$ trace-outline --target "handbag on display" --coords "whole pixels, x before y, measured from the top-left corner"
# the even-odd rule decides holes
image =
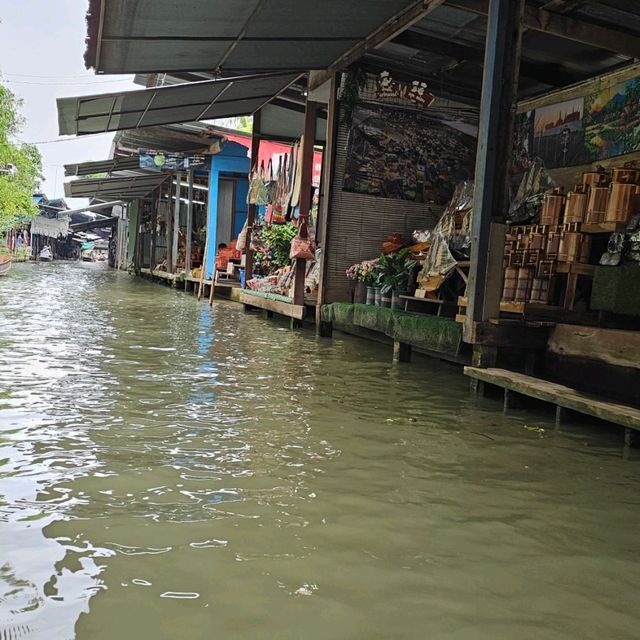
[[[252,172],[250,180],[249,190],[247,198],[248,205],[249,204],[260,206],[267,204],[267,195],[265,179],[264,163],[261,163],[259,170],[257,164]]]
[[[272,204],[277,183],[274,178],[273,169],[273,164],[271,158],[268,163],[266,175],[264,180],[265,190],[265,202],[262,204]]]
[[[293,239],[291,243],[290,258],[294,259],[315,260],[315,251],[313,246],[313,242],[308,233],[306,222],[302,222],[297,235]]]

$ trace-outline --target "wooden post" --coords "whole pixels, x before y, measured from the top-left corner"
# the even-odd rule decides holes
[[[160,203],[163,186],[162,185],[154,192],[152,201],[151,226],[150,255],[150,269],[152,272],[156,265],[156,250],[157,228],[157,220],[159,204]]]
[[[504,226],[493,229],[493,242],[491,241],[493,222],[504,221],[509,201],[508,185],[512,155],[512,141],[515,122],[518,80],[521,51],[525,0],[490,0],[489,7],[476,169],[472,237],[471,265],[467,290],[468,305],[464,330],[465,341],[474,344],[476,325],[499,315],[499,307],[502,290],[502,266],[504,238],[499,238]]]
[[[188,172],[188,197],[186,226],[185,249],[185,278],[189,277],[192,267],[191,258],[193,223],[193,204],[194,182],[194,170],[191,168]]]
[[[319,241],[322,248],[320,263],[320,274],[316,312],[316,326],[322,336],[321,309],[325,299],[326,289],[326,268],[328,263],[327,254],[329,247],[328,239],[329,233],[329,214],[330,214],[333,177],[335,158],[336,139],[339,121],[339,107],[337,99],[338,81],[335,73],[331,78],[330,98],[328,106],[326,141],[323,156],[323,191],[322,205],[320,213],[320,226]]]
[[[165,231],[166,261],[167,271],[171,273],[171,266],[173,263],[173,255],[172,257],[173,244],[172,240],[173,236],[173,217],[172,196],[173,188],[172,181],[173,183],[172,177],[167,181],[168,185],[168,192],[167,197],[168,197],[166,213],[167,218],[166,220]]]
[[[177,268],[178,249],[179,245],[180,219],[181,194],[182,172],[178,171],[176,174],[175,204],[173,210],[173,231],[171,240],[172,244],[172,249],[171,253],[172,259],[170,266],[170,273],[175,273]]]
[[[246,256],[245,267],[245,289],[247,283],[253,276],[254,255],[250,247],[251,241],[252,228],[256,221],[257,215],[257,205],[250,203],[248,207],[247,222],[246,248],[245,251]],[[259,167],[259,155],[261,124],[261,112],[257,111],[253,117],[253,122],[251,146],[251,169]]]
[[[412,352],[412,348],[410,344],[394,340],[393,347],[393,361],[397,363],[406,363],[411,361]]]
[[[305,112],[304,129],[301,166],[301,178],[299,227],[302,233],[306,232],[310,212],[312,183],[314,150],[316,134],[316,126],[318,106],[316,102],[307,100]],[[305,282],[306,276],[306,259],[297,259],[295,265],[294,305],[304,305]]]

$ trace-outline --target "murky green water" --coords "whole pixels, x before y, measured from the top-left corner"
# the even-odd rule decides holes
[[[639,590],[640,469],[636,459],[623,460],[620,436],[582,426],[554,433],[549,415],[520,413],[503,417],[499,402],[473,400],[458,369],[428,361],[392,368],[387,348],[343,336],[328,342],[243,313],[237,305],[219,302],[212,310],[187,295],[111,272],[102,265],[18,265],[0,284],[0,638],[230,640],[488,639],[632,639],[640,635]],[[546,428],[542,434],[524,426]]]

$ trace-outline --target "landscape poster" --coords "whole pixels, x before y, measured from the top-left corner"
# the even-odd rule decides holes
[[[588,155],[588,161],[592,162],[640,150],[640,78],[635,78],[619,84],[613,87],[588,96],[585,100],[585,123],[586,131],[585,142]]]
[[[446,204],[450,199],[457,184],[474,176],[477,139],[467,131],[461,123],[447,121],[406,109],[375,105],[360,105],[354,111],[348,148],[343,190],[380,197],[441,204]]]
[[[584,114],[584,97],[540,108],[535,110],[533,145],[533,155],[542,159],[544,165],[548,169],[586,164],[589,160],[585,145]]]

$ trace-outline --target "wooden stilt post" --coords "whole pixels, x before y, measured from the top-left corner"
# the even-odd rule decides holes
[[[338,83],[336,73],[331,77],[330,97],[328,107],[326,142],[323,155],[323,174],[322,197],[318,238],[321,248],[320,276],[316,310],[316,328],[320,335],[330,337],[332,332],[322,330],[321,309],[324,303],[326,294],[326,267],[328,263],[327,253],[329,249],[328,239],[329,235],[329,224],[335,153],[339,114],[337,95]]]
[[[194,170],[190,169],[188,172],[188,199],[186,223],[185,252],[185,277],[189,277],[192,268],[191,255],[192,244],[193,224],[193,204],[194,182]],[[187,282],[185,279],[185,285]]]
[[[156,265],[156,253],[157,231],[157,219],[159,204],[160,203],[163,186],[161,185],[153,194],[151,218],[151,235],[150,258],[150,270],[154,269]]]
[[[499,306],[502,289],[503,255],[505,226],[499,223],[504,222],[509,200],[508,185],[512,155],[512,143],[516,111],[518,79],[521,51],[525,0],[490,0],[489,7],[476,169],[472,237],[471,265],[467,289],[468,305],[464,331],[465,341],[474,345],[477,325],[499,315]]]
[[[299,227],[302,233],[306,233],[311,205],[313,162],[316,133],[316,126],[318,103],[307,100],[305,112],[304,129],[301,166],[301,178]],[[294,305],[304,305],[306,270],[306,259],[297,259],[295,266]]]
[[[171,266],[173,262],[172,249],[173,251],[173,244],[172,240],[173,236],[173,218],[172,195],[174,193],[173,186],[173,173],[168,181],[168,197],[166,213],[167,218],[166,221],[165,233],[166,257],[166,263],[167,271],[171,272]]]
[[[173,222],[171,242],[172,244],[172,250],[171,252],[172,260],[169,266],[169,272],[173,274],[177,269],[178,250],[179,244],[180,220],[181,194],[182,172],[178,171],[175,175],[176,180],[175,199],[175,204],[173,208]]]
[[[252,230],[257,218],[257,205],[253,204],[249,204],[247,218],[246,254],[245,271],[245,289],[246,287],[246,282],[250,280],[253,276],[254,254],[250,247]],[[253,117],[253,124],[251,146],[251,167],[256,169],[259,165],[259,153],[261,125],[261,114],[258,110]]]

